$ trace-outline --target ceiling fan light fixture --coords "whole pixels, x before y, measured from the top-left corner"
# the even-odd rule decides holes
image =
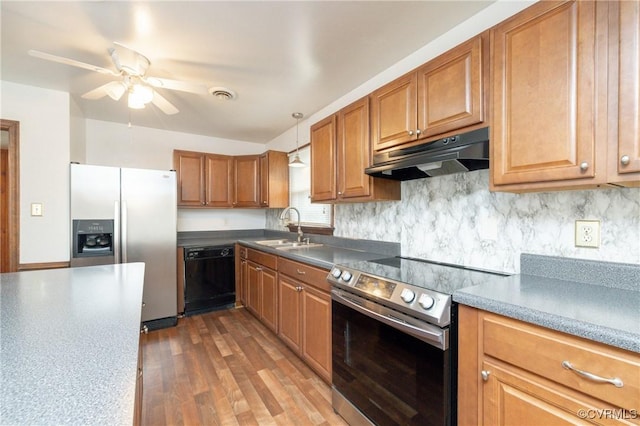
[[[144,108],[146,104],[152,101],[153,97],[153,91],[150,87],[139,84],[135,84],[130,87],[128,98],[128,104],[129,108],[136,109],[140,109]]]
[[[225,101],[230,100],[235,100],[236,96],[237,96],[236,93],[231,90],[224,87],[212,87],[208,89],[209,93],[216,98],[216,99]]]

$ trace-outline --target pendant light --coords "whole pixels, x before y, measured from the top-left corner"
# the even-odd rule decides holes
[[[292,117],[296,119],[296,153],[294,159],[289,163],[289,167],[298,167],[296,168],[306,167],[306,164],[300,159],[299,154],[299,150],[298,131],[299,121],[303,116],[303,114],[299,112],[292,113]]]

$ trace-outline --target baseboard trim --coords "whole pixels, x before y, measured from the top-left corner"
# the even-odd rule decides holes
[[[18,271],[30,271],[34,270],[53,269],[69,268],[70,264],[68,261],[66,262],[55,262],[39,263],[35,263],[19,264]]]

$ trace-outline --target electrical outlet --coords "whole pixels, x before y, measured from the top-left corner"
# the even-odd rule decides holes
[[[598,248],[600,244],[600,221],[594,220],[575,220],[575,247],[581,247]]]

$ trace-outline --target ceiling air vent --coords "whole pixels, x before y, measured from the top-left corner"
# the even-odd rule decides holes
[[[233,100],[236,98],[236,94],[232,90],[222,87],[213,87],[209,88],[209,93],[217,99],[222,100]]]

